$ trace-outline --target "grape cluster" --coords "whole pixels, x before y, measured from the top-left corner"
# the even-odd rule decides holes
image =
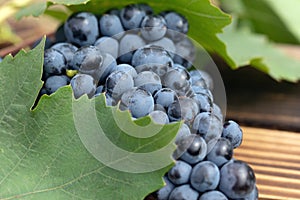
[[[104,93],[107,106],[118,106],[122,110],[129,110],[133,119],[149,115],[157,124],[166,124],[184,120],[175,140],[177,148],[173,156],[176,161],[175,166],[163,177],[166,184],[163,188],[153,193],[159,200],[202,200],[213,199],[217,200],[236,199],[243,199],[252,200],[257,199],[257,191],[254,172],[246,163],[233,158],[233,149],[238,147],[242,140],[242,132],[238,124],[233,121],[224,122],[221,110],[214,102],[212,93],[213,87],[213,81],[210,75],[204,71],[196,70],[192,64],[195,58],[196,50],[191,40],[186,36],[189,26],[187,19],[179,13],[172,11],[165,11],[155,15],[150,5],[142,4],[131,4],[121,9],[113,9],[100,16],[87,12],[82,12],[71,15],[65,23],[59,27],[55,35],[55,42],[45,47],[43,76],[44,84],[40,94],[52,94],[60,87],[70,84],[76,99],[86,94],[90,99]]]

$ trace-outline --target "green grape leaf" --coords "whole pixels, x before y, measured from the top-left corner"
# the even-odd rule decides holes
[[[45,2],[36,2],[29,5],[28,5],[22,8],[17,12],[16,12],[15,16],[17,20],[19,20],[24,17],[31,16],[37,17],[41,15],[46,11],[47,7],[47,3]]]
[[[278,81],[285,80],[292,82],[297,82],[300,78],[300,61],[296,60],[285,53],[281,50],[273,43],[268,40],[266,36],[260,34],[252,33],[249,29],[241,28],[237,28],[235,22],[229,26],[225,28],[224,33],[219,35],[220,38],[226,45],[229,56],[232,57],[235,63],[231,68],[235,69],[242,66],[250,65],[268,74],[273,78]]]
[[[240,23],[245,23],[252,28],[255,32],[267,35],[270,39],[276,42],[283,43],[293,43],[300,44],[300,28],[298,24],[300,17],[298,9],[300,5],[300,1],[296,0],[291,0],[287,1],[283,0],[243,0],[245,1],[239,0],[234,1],[228,0],[221,0],[222,6],[225,10],[238,16]]]
[[[163,186],[162,176],[168,171],[173,164],[172,153],[175,148],[173,141],[181,123],[174,123],[164,126],[155,124],[147,117],[139,119],[139,124],[132,121],[129,112],[122,112],[115,107],[106,107],[104,94],[90,100],[85,96],[75,100],[70,86],[66,86],[49,96],[43,95],[36,106],[35,102],[42,84],[41,80],[45,37],[42,42],[34,49],[28,52],[22,50],[14,57],[7,55],[0,64],[0,103],[0,160],[1,164],[0,175],[0,200],[19,199],[45,199],[49,200],[64,199],[105,199],[109,200],[120,199],[142,200],[145,196]]]

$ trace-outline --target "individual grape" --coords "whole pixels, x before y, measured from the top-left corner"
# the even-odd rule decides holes
[[[101,66],[99,71],[96,72],[98,72],[97,77],[99,81],[99,83],[104,84],[108,76],[115,70],[117,66],[117,62],[115,58],[110,54],[106,53],[103,53],[103,62]]]
[[[99,35],[98,21],[97,20],[96,16],[91,13],[87,12],[79,12],[81,13],[76,13],[70,16],[64,25],[64,32],[68,42],[70,42],[80,46],[90,45],[94,44]]]
[[[198,104],[200,108],[200,112],[211,112],[213,108],[212,109],[213,105],[213,101],[208,97],[208,95],[203,94],[195,93],[194,87],[192,87],[193,93],[194,94],[193,99],[195,99]]]
[[[141,47],[145,46],[145,41],[138,35],[130,33],[127,33],[126,35],[121,38],[119,45],[119,60],[124,63],[131,63],[131,60],[134,52]]]
[[[255,188],[255,183],[256,181],[254,173],[252,169],[249,165],[242,161],[236,160],[231,160],[222,167],[220,171],[221,176],[219,188],[221,192],[222,192],[228,197],[233,199],[244,198],[245,198],[251,194],[251,193]]]
[[[133,55],[131,64],[132,64],[133,67],[137,67],[141,65],[151,65],[149,66],[156,65],[160,65],[170,67],[174,66],[173,65],[173,60],[165,49],[161,47],[153,45],[147,45],[136,50],[136,51]]]
[[[113,99],[117,100],[121,98],[122,94],[128,90],[133,88],[134,87],[134,83],[133,78],[129,74],[122,71],[114,71],[107,77],[105,85],[106,87],[105,89],[107,93],[109,93],[113,98]]]
[[[199,200],[228,200],[228,199],[222,192],[215,190],[211,190],[213,191],[209,191],[204,193],[200,196]]]
[[[242,142],[243,134],[243,133],[240,127],[235,121],[231,120],[230,120],[226,122],[225,121],[223,130],[222,135],[222,137],[224,137],[228,139],[232,144],[234,148],[236,148],[240,146]]]
[[[193,188],[200,192],[205,192],[207,191],[216,189],[219,183],[220,179],[220,175],[219,168],[213,162],[209,161],[203,161],[194,166],[192,171],[190,180]]]
[[[192,99],[187,97],[183,97],[181,96],[168,107],[168,113],[170,120],[171,121],[175,121],[184,120],[184,122],[188,125],[192,124],[194,119],[198,113],[199,112],[199,108],[195,100]]]
[[[157,191],[156,193],[157,197],[158,200],[168,200],[170,194],[174,188],[175,187],[173,183],[169,181],[169,180],[165,175],[163,178],[165,182],[165,186]]]
[[[160,124],[167,124],[169,123],[169,119],[167,114],[165,112],[156,110],[153,110],[153,111],[149,113],[149,115],[155,123]]]
[[[131,4],[121,9],[120,14],[120,18],[124,28],[126,29],[124,30],[129,30],[139,28],[141,23],[143,19],[146,15],[146,11],[143,9],[144,7],[141,8],[138,4]]]
[[[54,75],[49,77],[48,77],[46,81],[45,80],[45,84],[44,86],[46,90],[47,94],[51,94],[58,90],[59,88],[64,86],[68,84],[69,84],[69,78],[67,76],[63,75]]]
[[[91,98],[94,96],[96,89],[96,85],[94,80],[93,77],[87,74],[77,74],[71,79],[70,83],[72,87],[74,95],[74,96],[76,99],[80,97],[85,94],[87,94],[88,97]]]
[[[171,30],[172,31],[168,31],[168,34],[171,39],[176,42],[181,40],[183,36],[184,33],[185,35],[188,31],[188,22],[185,17],[179,14],[179,13],[174,12],[170,11],[172,12],[168,12],[162,13],[162,14],[165,19],[167,24],[167,28]]]
[[[136,73],[135,67],[134,69],[131,65],[127,64],[120,64],[116,66],[114,70],[115,71],[122,71],[126,73],[129,73],[134,79],[137,75],[137,71]]]
[[[173,189],[169,197],[169,200],[197,200],[199,195],[198,192],[191,188],[189,184],[185,184],[185,185],[178,186]]]
[[[150,45],[153,45],[158,46],[163,48],[168,52],[172,59],[174,57],[174,53],[176,53],[176,48],[174,42],[170,39],[166,37],[164,37],[156,41],[151,42]]]
[[[192,173],[192,169],[191,165],[183,161],[176,161],[175,165],[171,168],[168,173],[168,177],[171,182],[176,185],[180,185],[185,184],[189,182],[191,171]]]
[[[129,103],[131,96],[135,93],[138,88],[136,87],[134,87],[128,90],[123,93],[120,99],[120,103],[119,106],[120,110],[129,110]]]
[[[191,134],[181,139],[177,144],[177,148],[173,155],[174,158],[177,159],[179,158],[192,165],[197,163],[203,160],[205,157],[207,153],[207,145],[205,141],[201,136],[193,134]]]
[[[148,15],[144,17],[141,23],[141,34],[144,39],[148,41],[155,41],[160,39],[164,37],[167,31],[167,27],[165,19],[161,16],[157,15]]]
[[[142,117],[147,115],[154,110],[154,102],[153,98],[150,93],[142,89],[138,88],[132,95],[131,97],[130,95],[128,107],[133,117],[137,118]]]
[[[147,91],[153,95],[154,93],[162,88],[160,77],[155,73],[150,71],[143,71],[145,72],[140,72],[134,79],[134,84],[135,86],[143,89]]]
[[[173,59],[174,59],[174,62],[180,64],[185,67],[189,69],[192,65],[195,59],[196,54],[196,50],[192,42],[188,37],[183,37],[185,38],[176,43],[175,44],[176,49],[176,53]]]
[[[207,144],[207,152],[210,152],[211,150],[215,145],[218,140],[221,136],[222,132],[222,124],[215,116],[208,112],[200,112],[195,118],[192,127],[192,132],[197,134],[203,137],[205,140]]]
[[[188,73],[190,73],[192,86],[200,87],[205,89],[209,87],[208,86],[206,80],[202,75],[202,71],[195,69],[197,70],[192,70]]]
[[[180,70],[176,69],[172,69],[165,73],[161,81],[162,81],[163,86],[169,88],[173,90],[180,96],[185,96],[188,92],[190,89],[190,83],[188,79],[187,81],[187,77],[185,73]]]
[[[163,88],[159,90],[154,94],[154,97],[155,103],[161,105],[166,109],[175,101],[178,100],[178,95],[177,97],[176,92],[169,88]]]
[[[233,147],[231,143],[228,139],[222,137],[220,138],[219,138],[217,142],[210,152],[207,155],[207,160],[208,160],[214,163],[219,167],[231,160],[233,155]]]
[[[46,74],[51,75],[58,75],[63,73],[66,69],[66,60],[63,54],[58,51],[54,49],[50,48],[51,49],[46,49],[44,53],[44,62],[43,69]]]
[[[99,69],[103,62],[103,59],[101,51],[97,47],[93,46],[89,45],[91,46],[85,46],[78,49],[74,54],[71,64],[72,68],[76,70],[82,70],[83,73],[88,73],[92,75]]]
[[[191,135],[190,129],[186,124],[182,124],[180,128],[177,133],[175,140],[175,144],[179,144],[181,140],[185,137],[189,135]]]
[[[78,48],[70,43],[64,42],[60,42],[62,43],[57,43],[52,46],[51,48],[56,50],[63,54],[66,60],[67,64],[67,66],[70,66],[73,59],[73,57],[75,53],[78,49]]]
[[[103,36],[115,37],[118,39],[120,39],[124,34],[124,29],[120,20],[119,16],[112,14],[103,14],[100,19],[99,22],[100,27],[100,31]]]
[[[115,39],[111,37],[103,36],[96,40],[95,44],[93,45],[95,46],[103,53],[107,53],[111,55],[116,59],[117,59],[119,51],[119,42]]]

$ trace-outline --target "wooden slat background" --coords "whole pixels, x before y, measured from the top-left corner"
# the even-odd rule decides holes
[[[254,170],[256,175],[258,187],[260,193],[259,195],[260,199],[276,199],[280,200],[287,199],[300,199],[300,158],[299,154],[300,150],[300,133],[265,129],[248,127],[242,127],[244,134],[244,139],[242,145],[234,151],[234,157],[247,162]]]

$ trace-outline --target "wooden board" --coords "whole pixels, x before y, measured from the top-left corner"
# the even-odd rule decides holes
[[[254,170],[256,175],[259,192],[259,199],[265,200],[270,199],[282,200],[286,199],[293,200],[300,199],[300,134],[298,133],[266,129],[246,127],[242,127],[244,134],[244,139],[242,145],[234,151],[234,157],[247,162]]]

